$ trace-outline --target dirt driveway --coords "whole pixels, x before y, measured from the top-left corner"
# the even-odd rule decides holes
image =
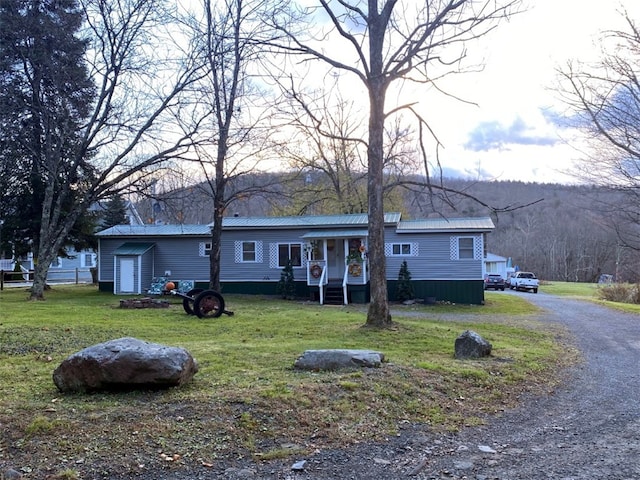
[[[522,295],[545,310],[541,320],[565,324],[574,335],[577,347],[583,352],[585,362],[571,371],[567,381],[549,396],[529,399],[519,408],[494,419],[486,426],[466,429],[455,435],[437,436],[410,428],[386,445],[365,445],[346,451],[326,451],[307,459],[302,471],[294,472],[290,461],[225,472],[225,478],[321,480],[408,479],[465,479],[486,480],[545,479],[568,480],[587,479],[628,480],[640,478],[640,316],[622,313],[589,303],[544,294],[504,293]]]

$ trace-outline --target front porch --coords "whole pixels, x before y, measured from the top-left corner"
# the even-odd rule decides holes
[[[306,280],[313,299],[321,304],[346,305],[350,303],[367,303],[369,294],[369,273],[366,243],[367,232],[363,230],[352,231],[315,232],[302,236],[308,242],[305,246],[307,260],[306,265]]]

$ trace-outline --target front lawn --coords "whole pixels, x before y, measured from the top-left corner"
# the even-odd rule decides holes
[[[99,468],[125,477],[156,468],[179,468],[181,464],[206,469],[220,460],[244,458],[263,459],[308,453],[321,448],[338,447],[366,440],[381,440],[395,434],[402,423],[423,423],[435,430],[452,430],[481,423],[484,417],[514,405],[523,391],[541,392],[553,385],[559,368],[576,358],[553,339],[563,337],[557,326],[541,325],[535,319],[536,309],[519,296],[488,292],[486,306],[433,305],[393,306],[395,329],[380,331],[364,328],[366,314],[363,306],[323,307],[313,303],[252,296],[225,296],[227,308],[236,314],[208,320],[186,315],[176,298],[169,309],[119,309],[119,297],[99,292],[93,286],[56,286],[43,302],[26,302],[27,290],[14,288],[0,292],[0,472],[5,468],[22,469],[37,478],[57,474],[93,478]],[[52,372],[65,357],[87,346],[124,335],[188,349],[201,367],[189,386],[164,391],[61,395],[52,383]],[[324,348],[376,349],[384,353],[389,363],[380,369],[325,373],[299,372],[291,367],[304,350]],[[480,361],[458,361],[453,358],[454,339],[466,329],[473,329],[493,344],[493,356]],[[437,320],[440,315],[453,316],[451,321]]]

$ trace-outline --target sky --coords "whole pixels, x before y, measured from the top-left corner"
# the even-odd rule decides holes
[[[462,75],[454,80],[451,89],[465,98],[478,104],[474,106],[448,100],[436,99],[429,102],[429,108],[439,113],[433,115],[433,125],[443,146],[440,157],[446,175],[486,180],[518,180],[528,182],[557,183],[575,183],[575,178],[565,173],[571,170],[573,161],[580,156],[579,144],[575,142],[567,143],[572,133],[551,123],[545,113],[562,111],[563,107],[558,94],[553,88],[557,75],[556,70],[570,59],[585,61],[594,60],[599,52],[598,39],[601,31],[623,27],[623,21],[619,12],[622,5],[634,17],[640,19],[640,0],[528,0],[526,11],[517,15],[481,40],[472,53],[483,57],[483,72]]]

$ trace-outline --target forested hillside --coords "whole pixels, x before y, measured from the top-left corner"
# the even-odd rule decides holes
[[[612,204],[615,193],[590,187],[516,182],[472,182],[449,180],[446,186],[462,191],[497,209],[512,209],[522,205],[530,205],[510,211],[495,213],[470,199],[455,195],[449,197],[453,206],[441,201],[436,205],[438,212],[448,216],[476,216],[491,215],[497,228],[488,237],[488,251],[511,259],[522,269],[534,271],[541,279],[553,280],[594,282],[602,273],[615,274],[617,279],[627,281],[637,281],[637,255],[635,251],[621,245],[613,228],[614,224],[608,205]],[[414,199],[408,203],[408,214],[412,216],[432,216],[434,212],[424,207],[428,202]]]
[[[432,194],[404,191],[403,218],[492,216],[496,230],[488,236],[488,251],[511,259],[520,269],[533,271],[543,280],[581,281],[594,282],[603,273],[615,275],[621,281],[637,281],[639,277],[636,267],[640,259],[634,250],[621,245],[611,222],[612,215],[603,206],[603,198],[611,205],[615,193],[591,187],[505,181],[477,182],[449,179],[444,184],[447,188],[464,194],[443,194],[437,190]],[[141,215],[148,221],[158,221],[168,223],[211,223],[213,216],[212,200],[204,188],[197,186],[170,192],[152,200],[146,200],[138,204]],[[279,192],[273,189],[258,195],[246,196],[232,203],[225,215],[257,216],[281,214],[292,197],[286,194],[288,188],[283,185]],[[251,184],[270,183],[274,174],[264,174],[242,180]],[[307,210],[307,213],[342,213],[338,212],[317,212]],[[479,199],[486,207],[473,199]]]

